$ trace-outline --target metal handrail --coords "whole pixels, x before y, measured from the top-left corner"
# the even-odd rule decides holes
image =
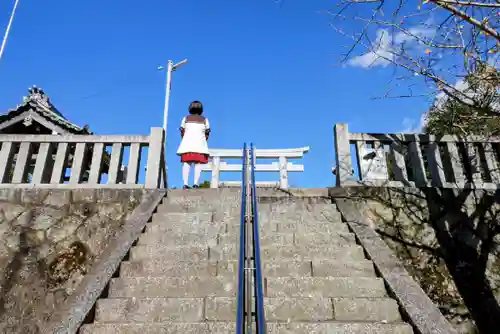
[[[254,267],[255,267],[254,274],[255,301],[256,303],[256,313],[257,333],[262,334],[266,333],[265,315],[264,308],[264,301],[262,269],[261,261],[259,227],[257,198],[255,174],[255,153],[253,145],[251,143],[250,153],[251,175],[251,200],[253,224],[253,245]]]
[[[255,152],[252,143],[249,151],[245,143],[243,150],[242,192],[241,213],[240,238],[238,278],[237,307],[236,334],[253,333],[252,327],[255,321],[256,327],[256,333],[263,334],[266,332],[262,278],[258,213],[256,188],[255,173]],[[248,273],[252,270],[252,274]],[[254,306],[251,304],[255,302]]]
[[[246,145],[244,143],[242,158],[243,167],[242,176],[242,200],[241,205],[240,238],[238,278],[237,307],[236,332],[237,334],[241,334],[245,333],[245,323],[244,319],[245,313],[245,285],[246,281],[245,268],[246,236],[246,221],[247,187],[247,163],[248,157]]]

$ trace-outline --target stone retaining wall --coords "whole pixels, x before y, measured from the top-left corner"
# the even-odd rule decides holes
[[[120,233],[123,224],[141,200],[143,190],[82,189],[78,190],[16,189],[0,189],[0,333],[39,333],[48,317],[77,287],[86,273],[104,250],[110,237],[116,233]]]
[[[443,193],[437,189],[422,191],[415,189],[365,188],[336,190],[332,188],[330,192],[333,197],[339,196],[357,200],[357,207],[361,214],[369,220],[372,226],[395,253],[412,276],[460,333],[478,333],[474,321],[497,315],[495,305],[500,304],[500,221],[498,216],[500,209],[498,193],[483,191],[447,191]],[[489,300],[493,306],[484,311],[471,314],[470,308],[481,304],[486,305],[481,299],[486,298],[489,293],[497,300]],[[472,281],[481,281],[481,274],[484,278],[485,285],[479,286]],[[469,296],[464,296],[463,291],[468,291]],[[453,259],[459,260],[452,266]],[[470,254],[477,257],[470,260]],[[478,264],[484,262],[483,268]],[[470,273],[477,272],[477,276]]]

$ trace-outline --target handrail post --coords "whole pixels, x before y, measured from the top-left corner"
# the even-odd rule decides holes
[[[352,172],[353,171],[352,164],[350,149],[350,145],[348,125],[346,124],[336,124],[334,128],[335,139],[336,157],[336,169],[337,173],[336,178],[336,186],[343,186],[345,182],[353,175]]]
[[[161,176],[161,171],[163,154],[164,150],[164,131],[162,128],[158,128],[154,127],[156,128],[151,128],[151,133],[149,137],[149,144],[147,166],[145,188],[150,189],[155,189],[159,188]]]

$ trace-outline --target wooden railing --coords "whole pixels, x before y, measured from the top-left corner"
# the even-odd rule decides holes
[[[166,176],[164,144],[164,132],[162,128],[152,128],[149,136],[93,135],[0,135],[0,187],[26,187],[109,188],[166,188]],[[143,182],[140,182],[140,172],[146,164],[148,166],[143,177]],[[143,158],[147,149],[147,160]],[[124,157],[124,151],[128,151],[128,155]]]
[[[264,181],[256,182],[257,186],[278,187],[285,190],[289,187],[288,176],[288,172],[304,172],[304,166],[291,163],[287,159],[298,158],[302,158],[304,154],[309,151],[308,147],[293,149],[255,149],[255,154],[254,159],[278,159],[270,164],[255,164],[255,171],[260,172],[279,172],[280,177],[278,181]],[[217,188],[221,185],[224,186],[234,186],[241,185],[241,181],[232,181],[220,182],[220,172],[242,172],[242,164],[229,164],[222,159],[242,159],[242,149],[213,149],[209,151],[211,160],[207,165],[204,165],[202,171],[207,172],[211,172],[211,188]]]
[[[454,188],[496,189],[500,186],[499,155],[500,137],[488,138],[476,136],[470,136],[462,138],[455,136],[445,136],[439,137],[423,134],[379,134],[349,133],[347,124],[335,124],[335,130],[336,166],[335,170],[337,186],[435,187]]]

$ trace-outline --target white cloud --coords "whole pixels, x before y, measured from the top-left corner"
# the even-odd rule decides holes
[[[418,38],[424,38],[432,36],[435,32],[435,30],[424,25],[425,26],[418,26],[407,29],[408,33],[402,32],[401,31],[392,36],[388,30],[384,29],[378,29],[376,33],[376,39],[371,47],[371,51],[359,56],[354,57],[348,61],[348,65],[355,67],[367,68],[379,66],[384,67],[388,66],[395,59],[399,49],[404,42],[406,50],[412,45],[418,45]]]
[[[409,33],[401,32],[401,31],[396,34],[394,38],[394,42],[397,46],[405,42],[417,42],[419,38],[423,39],[429,37],[431,37],[435,32],[436,31],[432,28],[424,26],[416,26],[418,27],[413,27],[407,30],[408,32]]]
[[[420,133],[422,132],[425,125],[425,123],[426,113],[422,114],[418,122],[415,119],[411,118],[405,117],[402,122],[402,126],[403,130],[397,132],[402,133]]]
[[[376,34],[376,42],[373,46],[373,50],[363,55],[355,57],[349,60],[348,64],[354,67],[360,67],[365,68],[379,66],[386,67],[391,63],[387,59],[392,60],[394,56],[391,52],[391,36],[388,31],[383,29],[379,29]]]

